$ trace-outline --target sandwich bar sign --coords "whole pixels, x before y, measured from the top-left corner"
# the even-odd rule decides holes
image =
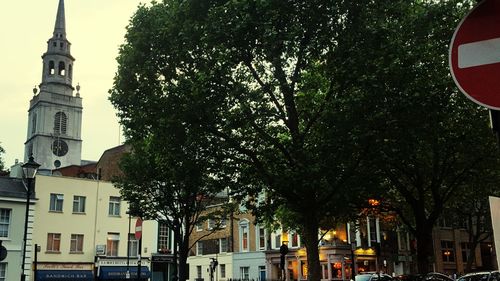
[[[500,110],[500,1],[496,0],[483,0],[460,22],[454,34],[450,45],[449,60],[451,74],[455,82],[461,91],[470,99],[480,105],[496,110]]]

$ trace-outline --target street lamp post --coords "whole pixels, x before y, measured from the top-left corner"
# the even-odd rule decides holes
[[[37,170],[40,166],[40,164],[36,163],[32,155],[30,155],[28,162],[22,165],[24,178],[27,180],[26,193],[26,207],[25,218],[24,231],[23,246],[23,250],[21,270],[21,281],[26,281],[25,268],[26,253],[27,239],[27,231],[28,227],[29,209],[31,196],[34,190],[34,187],[32,187],[33,181],[35,177]]]

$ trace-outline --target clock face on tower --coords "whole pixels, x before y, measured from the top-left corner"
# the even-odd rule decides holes
[[[68,151],[68,147],[67,143],[63,140],[57,139],[59,140],[55,140],[52,145],[52,150],[55,156],[62,156],[66,155]]]

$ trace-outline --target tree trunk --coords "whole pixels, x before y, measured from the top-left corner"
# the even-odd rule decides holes
[[[181,234],[182,236],[180,240],[179,247],[179,259],[178,257],[179,262],[178,271],[179,281],[186,281],[187,279],[187,259],[189,255],[189,236],[190,234],[188,230],[189,229],[189,225],[184,225],[185,231]]]
[[[432,226],[429,226],[427,222],[417,223],[416,228],[417,250],[417,263],[418,273],[423,274],[432,271],[432,264],[431,260],[433,260],[434,255],[434,251],[432,233]]]
[[[183,249],[180,249],[179,254],[179,269],[178,267],[179,275],[179,281],[186,281],[187,279],[187,260],[189,252],[189,250],[187,246],[187,243],[183,243],[183,246],[180,247]]]
[[[306,248],[307,258],[308,277],[308,281],[321,281],[321,270],[319,258],[318,238],[318,234],[319,226],[315,219],[309,218],[309,220],[304,226],[304,243]]]
[[[178,270],[179,266],[178,259],[178,251],[180,243],[179,244],[180,231],[180,227],[178,226],[174,226],[173,233],[174,231],[174,236],[173,255],[173,268],[172,277],[173,281],[182,280],[180,281],[185,281],[185,279],[179,279],[178,276]]]
[[[472,270],[472,265],[474,262],[476,258],[475,252],[475,248],[478,246],[476,244],[473,248],[471,247],[470,251],[467,257],[467,262],[465,267],[464,270],[465,273],[470,273]]]

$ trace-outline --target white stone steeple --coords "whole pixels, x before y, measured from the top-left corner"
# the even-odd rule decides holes
[[[44,67],[42,77],[41,90],[45,89],[54,91],[54,87],[60,88],[57,91],[66,95],[72,95],[74,88],[72,87],[73,65],[75,60],[71,54],[71,43],[67,40],[66,35],[65,15],[64,6],[64,0],[60,0],[57,12],[56,20],[53,35],[47,42],[47,50],[42,57]]]
[[[71,45],[66,36],[66,28],[64,0],[59,0],[56,19],[52,37],[47,42],[47,50],[42,56],[43,61],[42,80],[38,90],[34,90],[34,98],[30,101],[27,138],[25,145],[25,162],[32,153],[35,161],[42,165],[39,170],[49,172],[54,168],[81,164],[81,148],[82,144],[81,135],[82,101],[79,94],[74,96],[74,88],[72,84],[74,59],[71,53]]]

